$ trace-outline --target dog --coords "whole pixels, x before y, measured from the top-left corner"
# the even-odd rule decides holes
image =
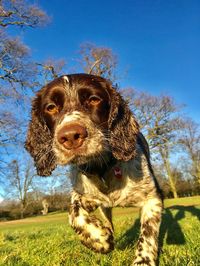
[[[32,103],[32,117],[30,122],[25,146],[34,159],[38,175],[43,176],[49,176],[57,165],[71,165],[71,172],[70,176],[73,188],[71,196],[71,205],[69,213],[70,224],[79,236],[82,243],[89,248],[97,252],[108,253],[114,249],[112,214],[112,208],[118,206],[136,206],[141,208],[141,225],[140,234],[137,244],[135,258],[132,265],[156,265],[158,258],[158,239],[161,216],[163,206],[162,201],[162,194],[150,163],[150,154],[147,142],[140,131],[139,126],[127,103],[116,88],[107,80],[98,76],[86,74],[69,74],[57,78],[42,88],[37,94]],[[103,220],[98,219],[92,212],[99,207]]]

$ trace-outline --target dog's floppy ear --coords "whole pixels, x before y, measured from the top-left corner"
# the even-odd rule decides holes
[[[30,122],[29,125],[26,142],[25,143],[25,148],[29,151],[35,162],[35,167],[36,165],[38,175],[43,176],[49,176],[51,173],[55,168],[56,167],[55,156],[52,150],[53,138],[51,133],[44,120],[42,116],[41,109],[41,96],[40,91],[37,95],[37,97],[33,100],[32,105],[32,117]]]
[[[135,151],[137,150],[135,148],[136,144],[137,136],[139,132],[139,126],[128,106],[128,104],[122,97],[113,86],[110,90],[111,105],[110,110],[108,125],[110,132],[110,143],[113,155],[116,159],[121,160],[127,161],[131,159],[136,155]]]

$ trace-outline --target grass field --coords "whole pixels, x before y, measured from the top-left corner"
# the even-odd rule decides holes
[[[134,251],[139,231],[139,226],[138,211],[133,208],[115,208],[114,213],[115,239],[115,250],[107,255],[96,254],[83,246],[79,241],[77,236],[69,226],[67,213],[53,213],[46,216],[42,216],[9,222],[4,222],[0,223],[0,265],[27,266],[65,265],[74,266],[80,265],[89,266],[93,265],[112,266],[122,266],[130,265],[134,257]],[[160,241],[161,250],[160,257],[160,266],[200,266],[200,197],[185,198],[174,200],[165,200],[165,210],[163,214],[163,221],[161,226]]]

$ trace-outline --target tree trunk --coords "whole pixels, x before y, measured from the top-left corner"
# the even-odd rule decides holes
[[[24,214],[25,208],[23,204],[24,203],[21,203],[20,212],[20,219],[23,219],[24,218]]]
[[[169,180],[170,187],[172,191],[173,195],[174,198],[178,198],[178,194],[177,193],[174,179],[172,175],[171,176],[171,172],[172,171],[168,172],[167,173]]]
[[[176,188],[175,181],[171,172],[170,163],[169,164],[169,159],[166,155],[165,157],[164,151],[163,153],[161,150],[160,148],[160,152],[164,165],[164,167],[166,171],[169,181],[169,184],[174,198],[178,198],[178,196]]]
[[[193,163],[195,171],[195,175],[197,179],[199,184],[200,184],[200,168],[199,161],[197,161],[197,162],[193,160]]]

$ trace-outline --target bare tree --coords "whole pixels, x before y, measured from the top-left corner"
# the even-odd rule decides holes
[[[44,62],[38,63],[35,64],[37,65],[39,69],[38,70],[39,75],[42,76],[42,77],[44,80],[43,84],[45,84],[49,82],[49,81],[58,77],[61,73],[63,69],[66,64],[66,61],[64,59],[58,60],[53,59],[49,59]]]
[[[39,6],[29,4],[26,0],[1,0],[0,3],[0,26],[5,27],[11,26],[30,27],[34,27],[44,25],[49,21],[49,18],[45,12],[38,7]]]
[[[45,12],[36,6],[29,3],[25,0],[4,0],[0,2],[0,75],[0,97],[1,101],[0,112],[0,128],[1,132],[0,139],[0,146],[3,147],[10,141],[15,139],[15,136],[19,136],[19,132],[16,132],[20,124],[16,116],[17,113],[23,114],[22,110],[18,113],[20,106],[21,108],[25,89],[35,87],[39,84],[36,77],[38,73],[37,67],[30,57],[30,51],[28,47],[22,43],[20,39],[16,37],[12,37],[8,35],[7,30],[10,26],[18,28],[21,27],[34,27],[44,25],[49,20]]]
[[[195,123],[192,119],[188,118],[184,120],[182,120],[183,126],[182,134],[180,135],[179,140],[180,143],[189,156],[189,157],[191,161],[191,174],[198,183],[200,184],[200,128],[199,124]]]
[[[35,172],[33,168],[33,165],[31,161],[26,161],[25,165],[23,159],[21,161],[18,157],[18,159],[12,160],[8,168],[9,173],[7,173],[7,181],[5,190],[7,191],[6,195],[8,198],[8,196],[16,199],[19,200],[20,204],[20,208],[21,218],[25,217],[24,216],[24,213],[29,203],[28,200],[28,193],[31,189],[33,182],[34,177],[36,176]]]
[[[23,44],[18,38],[9,37],[5,33],[0,31],[0,39],[1,37],[0,46],[0,80],[2,87],[1,94],[10,96],[14,96],[13,93],[17,92],[22,88],[32,88],[39,84],[35,82],[35,77],[37,73],[37,69],[35,64],[30,60],[29,51],[28,47]],[[14,89],[14,92],[10,89],[10,88]]]
[[[130,103],[131,104],[138,119],[142,130],[148,141],[152,150],[158,155],[162,161],[165,171],[169,181],[170,187],[175,198],[177,197],[176,184],[171,167],[170,158],[172,149],[174,152],[174,147],[177,147],[177,132],[181,129],[181,125],[178,110],[179,112],[179,107],[177,106],[172,98],[168,96],[153,96],[149,94],[144,92],[140,93],[135,91],[134,90],[131,96],[129,90],[129,97],[133,99]]]
[[[45,12],[36,5],[32,5],[25,0],[0,0],[0,26],[2,26],[0,30],[0,78],[2,87],[6,88],[10,88],[11,86],[16,90],[19,86],[25,88],[29,87],[30,88],[35,86],[35,76],[37,73],[37,68],[35,64],[30,59],[30,52],[28,47],[21,42],[19,38],[9,36],[7,32],[7,28],[11,26],[22,27],[34,27],[44,25],[49,22],[49,18]]]
[[[104,47],[99,47],[93,44],[89,43],[85,43],[81,45],[80,53],[81,57],[80,63],[82,64],[83,69],[85,73],[98,75],[110,79],[113,83],[116,79],[115,72],[116,71],[117,63],[117,57],[110,48]]]

